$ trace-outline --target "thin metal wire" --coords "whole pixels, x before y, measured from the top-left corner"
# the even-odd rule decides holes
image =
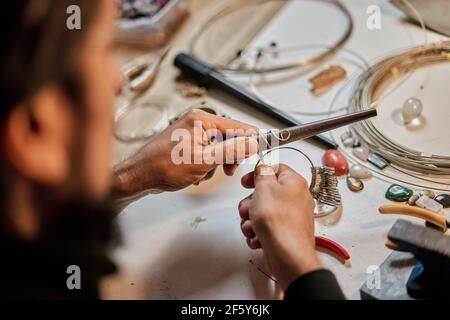
[[[427,31],[424,22],[417,9],[407,0],[401,0],[416,14],[424,35],[424,45],[409,50],[400,54],[382,59],[371,67],[367,69],[365,73],[347,83],[346,88],[350,84],[357,84],[351,88],[353,93],[347,111],[353,108],[364,108],[377,106],[379,102],[388,96],[406,82],[415,70],[428,65],[450,61],[449,45],[448,41],[429,45]],[[349,132],[360,139],[368,148],[380,154],[391,161],[388,167],[408,177],[429,183],[426,186],[420,182],[413,182],[401,177],[394,177],[381,171],[375,171],[380,176],[416,187],[440,191],[448,191],[449,183],[431,180],[432,176],[442,177],[449,174],[448,166],[446,162],[449,157],[434,155],[426,155],[398,144],[386,137],[380,129],[374,124],[373,120],[367,120],[366,122],[350,127]],[[390,91],[380,93],[386,84],[399,79],[393,75],[393,71],[404,76]],[[330,110],[330,114],[334,112],[333,107],[344,90],[342,90],[334,97]],[[381,96],[372,101],[375,92]],[[404,68],[398,69],[397,64],[401,65],[405,62]],[[330,136],[336,141],[333,131]],[[423,173],[425,177],[418,175]],[[378,72],[378,76],[374,75]]]
[[[319,208],[321,204],[336,208],[336,210],[332,210],[328,212],[323,212],[325,211],[315,213],[315,217],[322,217],[336,211],[342,204],[341,196],[338,187],[338,181],[333,168],[325,167],[316,167],[306,153],[294,147],[279,147],[267,151],[261,155],[255,166],[255,170],[261,163],[265,164],[264,158],[273,152],[283,150],[289,150],[294,151],[302,155],[309,163],[311,167],[311,172],[310,191],[313,197],[317,202]]]
[[[359,84],[353,92],[349,109],[355,111],[362,110],[370,106],[377,107],[380,100],[378,97],[386,85],[396,80],[401,75],[431,65],[450,62],[450,41],[443,41],[417,47],[413,48],[395,56],[382,60],[363,73],[357,80]],[[433,154],[427,155],[422,152],[402,145],[386,137],[384,133],[373,120],[370,119],[365,121],[351,126],[352,133],[366,146],[372,151],[376,152],[391,162],[403,168],[417,172],[428,174],[450,175],[450,156],[434,155]]]
[[[250,68],[239,66],[234,68],[230,64],[214,63],[210,63],[218,70],[233,73],[247,74],[252,73],[267,73],[283,71],[299,68],[305,68],[320,64],[329,59],[333,56],[346,44],[353,32],[354,24],[351,14],[347,8],[339,0],[316,0],[334,5],[345,16],[348,21],[347,28],[343,36],[332,46],[325,52],[311,58],[301,59],[297,61],[277,66],[267,67],[257,66]],[[245,1],[237,1],[232,5],[226,7],[208,19],[194,34],[189,46],[191,55],[197,58],[201,59],[196,52],[196,45],[202,34],[215,23],[226,16],[243,8],[249,7],[249,3]],[[288,52],[294,48],[244,48],[242,52],[252,52],[272,55],[281,52]],[[264,0],[263,3],[278,2],[287,2],[287,0]],[[295,0],[298,1],[308,1],[306,0]]]
[[[265,97],[257,87],[252,74],[249,74],[249,83],[247,84],[252,92],[262,101],[270,105],[275,108],[278,108],[284,110],[289,110],[290,113],[295,114],[313,116],[327,115],[329,116],[333,113],[336,113],[348,109],[347,105],[338,109],[334,109],[332,113],[330,111],[318,112],[303,112],[299,110],[290,110],[291,108],[281,106],[272,102],[266,97]],[[356,52],[352,50],[345,48],[341,48],[340,52],[345,53],[352,57],[356,58],[362,64],[354,64],[362,71],[370,68],[370,64],[363,56]],[[306,50],[317,48],[330,48],[326,46],[315,45],[311,46],[300,46],[291,48],[292,52],[296,52],[300,53]],[[281,51],[284,53],[285,51]]]

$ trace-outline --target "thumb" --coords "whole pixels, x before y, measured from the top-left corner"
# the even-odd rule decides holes
[[[254,176],[255,189],[262,185],[266,183],[272,183],[277,182],[277,178],[276,173],[273,167],[265,165],[261,165],[256,168]]]

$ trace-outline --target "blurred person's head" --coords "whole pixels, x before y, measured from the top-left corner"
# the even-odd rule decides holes
[[[0,88],[1,92],[0,121],[0,233],[10,233],[30,240],[51,237],[67,231],[58,227],[64,223],[76,228],[77,211],[84,211],[84,219],[95,219],[95,208],[102,208],[109,190],[112,149],[113,101],[120,78],[119,70],[112,60],[111,51],[117,2],[110,0],[15,0],[1,2],[1,15],[4,30],[0,47]],[[72,5],[77,5],[81,10],[81,30],[68,30],[67,21],[71,15],[66,9]]]

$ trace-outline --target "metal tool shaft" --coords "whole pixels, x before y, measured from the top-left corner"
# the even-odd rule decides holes
[[[270,131],[260,138],[267,141],[267,146],[261,146],[263,150],[267,150],[272,148],[308,138],[340,127],[364,120],[377,116],[376,108],[362,111],[323,120],[321,120],[306,124],[287,128],[275,131]]]
[[[303,124],[290,115],[262,101],[253,94],[249,92],[235,82],[227,78],[210,66],[207,65],[193,57],[187,54],[181,53],[176,58],[174,63],[184,74],[186,76],[196,81],[202,86],[207,88],[219,90],[252,107],[281,122],[285,125],[291,126]],[[310,137],[325,147],[335,149],[339,146],[326,137],[312,135]]]

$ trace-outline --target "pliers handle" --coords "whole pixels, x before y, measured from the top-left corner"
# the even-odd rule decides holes
[[[397,214],[416,217],[417,218],[423,219],[441,228],[445,232],[447,231],[448,223],[445,216],[437,213],[432,212],[428,210],[414,206],[406,205],[384,205],[379,208],[379,212],[382,214]]]
[[[343,262],[350,260],[350,256],[349,254],[342,246],[335,242],[329,239],[323,237],[317,236],[316,235],[315,240],[316,246],[319,247],[327,249],[335,253],[345,261]]]

